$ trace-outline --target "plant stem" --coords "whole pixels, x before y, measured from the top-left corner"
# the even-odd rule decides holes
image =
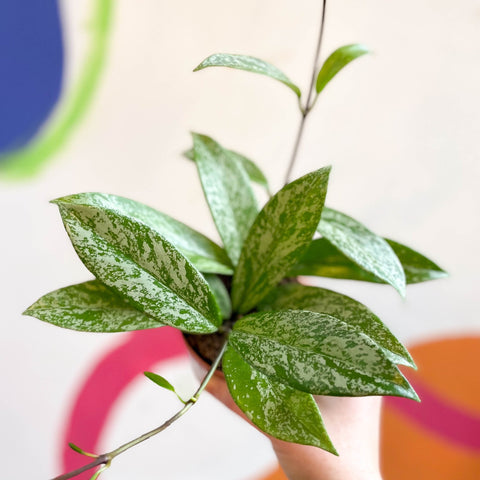
[[[294,146],[285,177],[285,184],[289,183],[291,174],[295,163],[304,129],[306,119],[312,108],[315,101],[314,99],[312,103],[312,95],[315,84],[321,47],[323,38],[326,8],[326,0],[323,0],[319,33],[314,59],[310,84],[308,91],[306,103],[304,109],[301,108],[301,118]]]
[[[100,455],[93,461],[77,469],[54,478],[51,480],[67,480],[80,474],[97,466],[109,464],[114,458],[135,446],[156,435],[166,429],[182,416],[195,404],[213,376],[224,354],[228,341],[228,336],[224,342],[221,349],[194,395],[185,403],[184,407],[160,426],[132,440],[110,452]]]

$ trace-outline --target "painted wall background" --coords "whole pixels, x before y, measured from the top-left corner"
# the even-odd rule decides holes
[[[245,73],[217,69],[194,74],[190,71],[211,52],[222,51],[251,54],[272,62],[306,89],[319,17],[320,2],[304,0],[294,5],[286,0],[234,3],[209,0],[202,2],[115,1],[97,0],[70,2],[46,2],[38,12],[11,1],[2,2],[0,17],[0,182],[3,328],[1,342],[0,444],[5,478],[48,478],[61,471],[64,438],[79,399],[94,379],[99,393],[87,398],[86,408],[92,413],[103,406],[101,388],[122,392],[105,415],[105,428],[98,436],[99,449],[108,449],[161,422],[176,408],[175,399],[134,375],[141,361],[136,353],[123,363],[111,354],[137,341],[144,360],[189,393],[196,384],[182,355],[164,362],[150,339],[82,334],[61,330],[19,314],[43,293],[91,278],[72,250],[51,199],[74,192],[102,191],[130,197],[154,206],[218,240],[192,165],[180,156],[189,145],[189,130],[201,131],[258,161],[275,186],[280,188],[298,120],[295,97],[283,85]],[[328,280],[320,282],[367,303],[401,339],[413,346],[426,366],[420,378],[441,406],[466,417],[468,428],[457,436],[442,428],[447,420],[430,409],[412,413],[392,404],[386,404],[385,444],[395,437],[404,457],[385,447],[385,479],[405,478],[399,468],[408,468],[416,478],[450,478],[448,468],[462,472],[461,479],[478,478],[480,447],[469,439],[478,438],[480,411],[478,364],[480,325],[475,307],[478,303],[479,163],[480,4],[474,0],[463,0],[452,8],[450,2],[428,0],[395,4],[372,0],[358,2],[339,0],[328,6],[324,54],[345,43],[365,42],[375,53],[351,65],[325,91],[310,119],[295,172],[297,176],[326,164],[334,165],[327,203],[356,217],[378,233],[387,235],[424,252],[452,274],[448,279],[410,287],[404,302],[389,287]],[[105,478],[154,478],[191,479],[261,479],[276,467],[267,442],[211,399],[206,397],[177,427],[120,459]],[[431,466],[417,451],[437,451],[437,466]],[[133,379],[123,391],[115,381]],[[217,462],[212,466],[208,457],[213,448]],[[87,421],[81,435],[93,433]],[[113,358],[108,371],[98,370]]]

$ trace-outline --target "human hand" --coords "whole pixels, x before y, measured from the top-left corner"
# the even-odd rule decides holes
[[[296,444],[279,440],[267,435],[271,442],[276,455],[282,468],[289,480],[382,480],[379,465],[379,430],[381,403],[381,397],[338,397],[316,396],[315,399],[318,405],[328,432],[339,454],[339,457],[316,447]],[[251,424],[251,422],[234,402],[229,392],[223,374],[217,371],[207,387],[207,391],[229,408]],[[198,377],[203,377],[206,372],[205,367],[195,360],[194,368]]]

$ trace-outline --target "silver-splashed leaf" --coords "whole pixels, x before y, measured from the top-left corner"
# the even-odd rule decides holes
[[[431,260],[411,248],[389,239],[385,239],[391,247],[399,259],[405,272],[406,280],[407,284],[414,284],[446,277],[448,273],[442,269]]]
[[[371,339],[346,323],[332,316],[308,311],[287,310],[285,311],[263,312],[246,316],[237,321],[229,339],[230,343],[246,362],[266,375],[289,385],[293,388],[312,394],[342,396],[391,395],[415,399],[419,398],[398,369],[384,354],[382,349]]]
[[[325,167],[304,176],[287,185],[271,198],[256,218],[245,241],[238,265],[234,274],[232,292],[232,301],[234,310],[243,313],[248,312],[264,298],[288,272],[301,256],[304,250],[311,241],[321,214],[327,189],[330,167]]]
[[[253,161],[241,154],[232,150],[224,149],[227,155],[234,161],[238,162],[243,168],[249,177],[251,181],[265,188],[268,193],[270,191],[268,181],[265,175],[257,165]],[[183,155],[188,159],[194,161],[194,152],[193,148],[189,150],[184,152]]]
[[[290,271],[288,275],[293,277],[302,275],[307,276],[319,276],[342,279],[347,279],[377,283],[387,283],[375,275],[365,270],[351,260],[324,238],[313,240],[299,261]],[[446,272],[425,256],[406,246],[392,240],[385,239],[399,260],[404,270],[407,285],[439,279],[448,276]]]
[[[298,284],[279,285],[262,303],[259,308],[263,310],[304,310],[327,314],[345,322],[370,338],[384,350],[384,354],[394,363],[407,365],[416,368],[413,360],[407,350],[380,319],[363,304],[345,295],[326,289]]]
[[[348,216],[338,211],[325,207],[318,228],[318,232],[351,260],[358,265],[391,285],[403,296],[405,295],[406,279],[401,263],[388,243],[381,237],[372,232],[359,222]]]
[[[194,72],[209,67],[225,67],[242,70],[267,76],[279,81],[289,87],[300,99],[301,93],[299,87],[292,82],[286,75],[275,66],[260,59],[250,56],[234,54],[218,53],[211,55],[201,62],[194,70]]]
[[[62,288],[44,295],[26,310],[23,314],[31,316],[60,327],[79,331],[94,332],[123,332],[161,327],[164,323],[134,308],[117,294],[97,280],[95,280]]]
[[[142,223],[163,237],[172,244],[199,270],[206,273],[233,274],[233,267],[225,251],[219,246],[202,234],[167,215],[139,202],[119,196],[101,193],[83,193],[65,197],[65,201],[70,205],[81,205],[111,212],[138,223]]]
[[[223,359],[223,368],[228,387],[234,401],[252,422],[264,432],[274,437],[285,441],[316,446],[335,454],[336,451],[325,429],[320,413],[312,395],[294,389],[263,374],[244,361],[241,357],[233,348],[228,346]]]
[[[205,274],[204,276],[216,298],[218,304],[222,315],[222,319],[229,319],[232,313],[232,309],[230,297],[229,293],[225,285],[219,276],[211,274]]]
[[[242,166],[231,158],[219,144],[209,137],[193,133],[194,147],[194,157],[206,199],[216,226],[228,254],[234,265],[238,262],[244,240],[258,212],[256,200],[247,175]]]
[[[166,324],[194,333],[205,333],[215,331],[221,322],[219,307],[213,294],[204,278],[182,254],[163,237],[143,223],[115,211],[78,203],[78,196],[56,199],[66,229],[77,253],[85,265],[100,281],[113,289],[137,308]]]

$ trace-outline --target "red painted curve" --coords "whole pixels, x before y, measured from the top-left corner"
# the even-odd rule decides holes
[[[446,440],[448,443],[471,450],[480,451],[480,417],[473,415],[461,410],[457,407],[448,403],[420,382],[416,381],[411,383],[421,399],[421,403],[414,402],[403,398],[390,397],[386,400],[387,404],[427,430]]]
[[[72,442],[80,446],[86,451],[97,452],[99,440],[113,405],[124,390],[135,378],[161,361],[186,355],[187,352],[179,331],[169,327],[163,327],[158,329],[133,332],[127,336],[125,342],[108,353],[100,360],[81,387],[70,414],[62,442],[62,466],[65,471],[69,471],[84,465],[87,458],[72,451],[68,446],[68,442]],[[92,472],[87,472],[75,478],[87,480],[91,477]]]

